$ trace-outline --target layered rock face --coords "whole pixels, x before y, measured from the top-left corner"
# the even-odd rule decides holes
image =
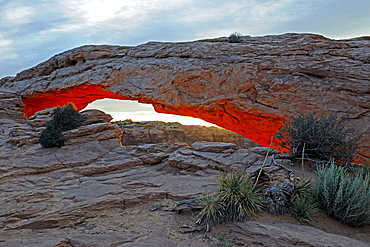
[[[227,43],[226,38],[180,43],[164,43],[152,42],[134,47],[114,46],[84,46],[61,53],[34,67],[19,73],[14,77],[1,78],[0,86],[14,91],[22,96],[26,115],[30,118],[36,111],[73,101],[80,109],[96,99],[105,98],[127,99],[152,104],[157,112],[175,114],[200,118],[241,134],[267,147],[285,119],[298,113],[315,113],[320,114],[337,113],[341,116],[348,116],[352,127],[357,131],[360,137],[360,153],[363,158],[370,157],[370,79],[370,39],[365,37],[346,40],[331,40],[319,35],[307,34],[286,34],[277,36],[245,37],[242,43]]]
[[[174,143],[180,142],[190,145],[196,142],[202,141],[213,142],[235,143],[239,148],[243,148],[245,149],[258,146],[258,144],[241,135],[231,131],[220,128],[212,127],[207,127],[192,125],[193,126],[184,125],[177,123],[167,123],[158,121],[136,122],[126,120],[115,123],[122,129],[123,133],[121,141],[123,145],[133,145],[155,143],[163,143],[167,142]]]
[[[279,152],[271,148],[257,147],[249,149],[239,149],[235,144],[223,143],[195,142],[190,146],[183,143],[169,144],[144,144],[136,146],[120,146],[121,133],[118,127],[110,123],[111,117],[98,110],[91,110],[82,112],[87,118],[83,126],[63,133],[68,139],[62,148],[43,148],[36,140],[51,118],[51,109],[46,109],[25,120],[23,114],[22,98],[16,93],[6,90],[0,91],[0,177],[0,247],[24,246],[54,247],[119,246],[168,246],[215,246],[219,244],[216,240],[206,240],[201,233],[182,235],[177,231],[194,213],[181,215],[174,212],[160,210],[153,212],[148,208],[141,208],[146,204],[177,202],[183,199],[199,198],[218,189],[217,176],[224,172],[237,171],[253,172]],[[235,245],[282,246],[295,246],[299,244],[307,246],[368,246],[368,243],[338,235],[334,235],[312,227],[279,222],[264,222],[248,221],[223,224],[220,231],[229,231]],[[262,174],[270,170],[271,179],[280,179],[286,172],[282,167],[264,167]]]

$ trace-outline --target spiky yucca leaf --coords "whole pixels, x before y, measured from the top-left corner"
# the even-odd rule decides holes
[[[238,221],[251,216],[263,208],[263,203],[262,196],[255,189],[252,182],[249,180],[248,176],[241,172],[233,172],[228,175],[224,174],[219,178],[220,186],[218,195],[221,201],[225,203],[228,211],[228,220],[234,221]]]
[[[225,206],[225,204],[221,201],[219,199],[217,195],[207,195],[202,199],[201,204],[203,208],[199,213],[200,218],[199,218],[198,222],[204,222],[207,224],[218,224],[224,222],[227,218],[227,212]]]
[[[298,219],[310,222],[315,222],[311,215],[315,214],[318,210],[318,205],[314,198],[311,196],[304,195],[300,195],[300,196],[295,197],[293,201],[292,202],[292,211],[293,215],[297,217]]]
[[[298,197],[313,197],[314,195],[314,187],[311,180],[307,179],[303,179],[296,184],[296,188],[292,195],[289,196],[291,196],[291,200],[293,201]]]

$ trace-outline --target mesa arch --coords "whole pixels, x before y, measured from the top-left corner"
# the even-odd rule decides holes
[[[176,43],[151,42],[134,47],[97,45],[79,47],[56,55],[46,61],[19,73],[14,77],[6,77],[0,80],[0,86],[17,92],[22,96],[25,107],[25,113],[28,117],[36,111],[70,102],[74,102],[80,110],[95,99],[108,98],[131,100],[152,104],[157,112],[197,117],[243,135],[265,146],[269,145],[271,140],[285,119],[298,113],[336,113],[340,116],[348,116],[352,127],[360,134],[360,155],[364,158],[370,157],[370,57],[370,39],[366,37],[343,40],[332,40],[319,35],[309,34],[285,34],[259,37],[244,37],[244,42],[235,44],[227,43],[225,38]],[[274,148],[279,146],[273,142]]]

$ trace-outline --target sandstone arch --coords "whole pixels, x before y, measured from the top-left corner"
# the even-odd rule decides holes
[[[152,104],[157,112],[175,114],[200,118],[241,134],[265,146],[269,145],[272,138],[286,118],[295,114],[312,112],[323,113],[337,112],[340,116],[348,114],[352,125],[361,136],[361,157],[370,157],[370,59],[370,39],[365,37],[348,40],[331,40],[319,35],[307,34],[287,34],[283,35],[258,37],[244,37],[243,43],[233,44],[227,43],[225,38],[179,43],[166,43],[152,42],[134,47],[114,46],[84,46],[61,53],[34,67],[21,72],[14,77],[1,78],[0,86],[13,90],[22,95],[25,106],[25,113],[29,116],[36,111],[64,103],[74,102],[80,110],[94,100],[107,97],[119,99],[132,100]]]

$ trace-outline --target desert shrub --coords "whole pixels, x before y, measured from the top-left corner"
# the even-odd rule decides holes
[[[223,222],[228,219],[227,218],[227,211],[225,207],[225,204],[221,201],[217,195],[206,195],[201,201],[201,206],[203,207],[199,214],[200,218],[199,218],[198,222],[204,222],[207,224],[218,224]]]
[[[250,216],[254,215],[257,211],[261,210],[263,206],[263,201],[262,196],[255,188],[251,180],[249,180],[249,177],[242,172],[233,172],[228,175],[224,173],[219,179],[220,185],[218,193],[218,196],[225,205],[227,210],[227,219],[231,221],[238,221]]]
[[[45,130],[40,134],[39,141],[42,146],[46,148],[55,147],[60,147],[64,146],[64,143],[67,139],[63,136],[62,131],[70,130],[76,128],[80,127],[86,119],[86,117],[82,115],[78,112],[73,104],[69,104],[62,107],[58,107],[54,109],[52,116],[52,120],[49,121]]]
[[[339,119],[333,114],[326,116],[315,117],[312,113],[311,115],[300,115],[289,120],[283,125],[283,127],[277,135],[277,138],[282,138],[282,146],[290,150],[291,154],[298,158],[304,153],[305,158],[315,159],[327,161],[333,159],[338,162],[343,163],[347,163],[353,160],[357,150],[357,142],[353,135],[353,130],[347,127],[347,121],[343,119]]]
[[[62,131],[65,131],[77,128],[81,126],[82,124],[86,119],[86,117],[82,115],[79,111],[77,111],[75,106],[72,104],[67,104],[66,106],[60,107],[55,108],[52,119],[48,124],[48,125],[52,125],[53,127],[58,128]]]
[[[228,42],[231,43],[239,43],[243,41],[242,33],[241,35],[239,32],[235,32],[231,34],[228,38]]]
[[[361,226],[370,224],[370,191],[369,176],[362,176],[360,173],[354,176],[347,173],[347,171],[342,167],[334,165],[332,161],[330,166],[321,168],[317,171],[316,186],[315,193],[319,206],[324,210],[326,214],[348,225],[355,226]]]
[[[255,189],[253,184],[249,177],[242,172],[233,172],[229,174],[225,173],[218,178],[220,183],[218,191],[215,195],[206,195],[201,201],[202,209],[199,214],[200,217],[197,221],[197,223],[205,222],[207,225],[220,223],[226,221],[238,221],[253,215],[263,207],[263,200],[261,194]]]
[[[46,148],[55,147],[60,147],[64,146],[64,141],[65,143],[66,139],[58,128],[54,128],[53,126],[49,126],[42,132],[39,138],[39,141],[42,146]]]
[[[358,168],[357,169],[357,173],[364,178],[366,177],[370,177],[370,161],[368,161],[370,160],[366,161],[364,165]]]

